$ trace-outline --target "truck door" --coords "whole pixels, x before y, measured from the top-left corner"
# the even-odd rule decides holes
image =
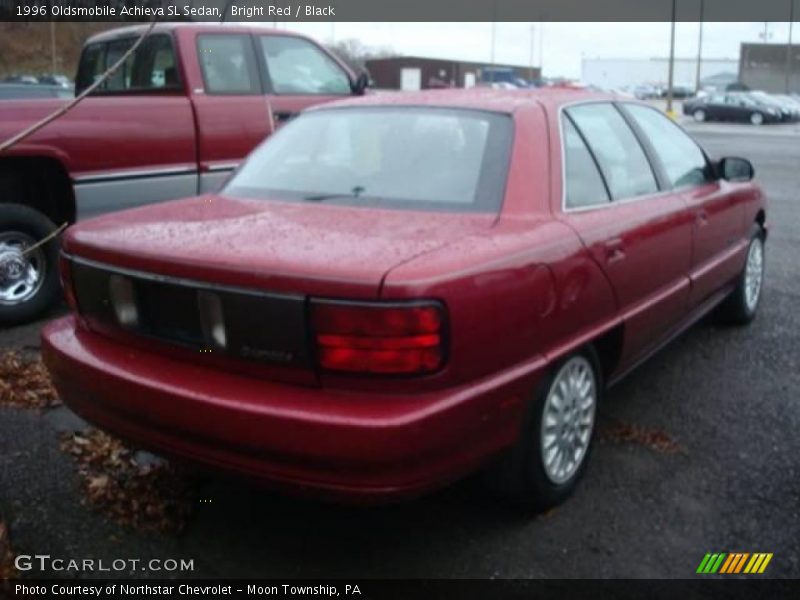
[[[197,125],[198,145],[198,163],[200,174],[200,192],[216,191],[232,171],[253,148],[269,135],[273,129],[267,100],[264,96],[252,39],[248,33],[201,33],[196,36],[196,47],[201,76],[202,86],[191,90]]]
[[[273,33],[255,36],[259,62],[265,82],[274,123],[278,127],[304,109],[310,106],[350,96],[352,94],[350,74],[336,59],[312,41],[298,36]]]
[[[172,37],[168,34],[156,33],[147,38],[121,68],[100,87],[51,128],[44,128],[35,139],[45,141],[49,138],[70,158],[70,169],[74,180],[78,219],[147,203],[194,195],[197,189],[195,130],[191,105],[183,88]],[[76,94],[88,87],[125,53],[137,38],[126,33],[120,37],[87,45],[82,54],[76,84]]]

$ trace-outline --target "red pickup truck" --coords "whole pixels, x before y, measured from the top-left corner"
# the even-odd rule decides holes
[[[34,317],[60,295],[56,265],[58,246],[55,242],[27,252],[24,250],[62,224],[105,212],[215,190],[250,150],[279,125],[310,105],[364,92],[367,75],[357,76],[341,61],[312,40],[296,34],[257,27],[166,23],[157,25],[139,48],[107,82],[70,112],[0,156],[0,324],[17,322]],[[111,30],[90,38],[83,49],[76,78],[76,94],[87,88],[127,51],[143,31],[143,25]],[[7,139],[63,105],[64,99],[11,101],[0,102],[0,141]]]

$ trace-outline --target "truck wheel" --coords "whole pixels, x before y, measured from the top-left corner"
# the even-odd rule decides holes
[[[61,296],[57,270],[59,243],[58,239],[53,239],[29,252],[24,251],[54,231],[56,227],[49,219],[34,209],[18,204],[0,204],[0,323],[5,325],[21,323],[32,319],[55,302]]]
[[[546,510],[562,502],[570,496],[584,472],[591,452],[594,436],[597,407],[602,393],[603,384],[596,353],[589,347],[568,356],[553,367],[538,388],[526,416],[520,436],[516,444],[488,476],[493,487],[518,506],[538,512]]]

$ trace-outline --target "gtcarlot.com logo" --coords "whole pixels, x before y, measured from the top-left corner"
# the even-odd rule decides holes
[[[699,574],[763,574],[774,555],[770,553],[706,553],[696,571]]]

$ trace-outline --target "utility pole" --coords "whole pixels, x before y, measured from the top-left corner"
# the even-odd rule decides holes
[[[792,67],[793,69],[792,58],[793,60],[792,51],[792,41],[794,12],[794,0],[789,0],[790,7],[789,10],[789,28],[788,41],[786,55],[786,74],[785,91],[787,94],[791,93]]]
[[[696,78],[695,93],[699,93],[701,86],[701,75],[702,53],[704,17],[704,0],[700,0],[700,9],[698,50],[696,72]]]
[[[50,20],[50,25],[51,51],[51,72],[53,75],[57,74],[57,67],[56,46],[55,25],[55,21]]]
[[[676,21],[676,0],[672,0],[672,14],[671,27],[670,50],[668,70],[667,106],[666,111],[670,118],[674,118],[673,103],[673,87],[674,65],[675,37]]]

